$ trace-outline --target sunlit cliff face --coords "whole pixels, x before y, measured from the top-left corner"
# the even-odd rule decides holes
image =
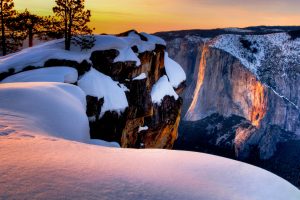
[[[220,51],[212,48],[207,43],[204,47],[200,63],[198,77],[194,97],[186,116],[186,120],[199,120],[214,113],[218,113],[225,116],[232,115],[237,115],[245,118],[251,122],[254,126],[259,127],[263,118],[265,117],[267,108],[267,102],[266,89],[262,83],[256,78],[254,74],[249,71],[235,59],[232,59],[232,55],[227,55]]]
[[[191,113],[195,112],[195,110],[197,103],[199,99],[199,95],[204,81],[205,76],[206,62],[206,54],[207,54],[209,50],[208,46],[205,45],[203,50],[200,63],[198,76],[197,80],[197,84],[195,90],[193,98],[193,100],[187,113]]]
[[[260,82],[256,82],[254,85],[254,89],[252,92],[253,97],[252,101],[253,105],[250,113],[248,114],[250,115],[249,118],[253,125],[258,127],[259,126],[261,121],[264,117],[266,113],[267,106],[266,103],[265,88]]]

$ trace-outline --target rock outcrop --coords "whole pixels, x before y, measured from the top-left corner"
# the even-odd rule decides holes
[[[202,131],[193,130],[198,133],[200,138],[206,138],[208,144],[217,148],[224,148],[219,141],[225,141],[227,150],[237,158],[244,159],[257,153],[261,159],[270,158],[276,152],[278,143],[296,139],[300,133],[300,121],[299,102],[300,96],[299,87],[300,83],[299,64],[299,39],[292,40],[285,32],[268,35],[251,35],[247,36],[235,35],[223,35],[210,40],[203,39],[201,44],[201,37],[186,36],[185,38],[178,38],[168,41],[168,52],[179,52],[171,55],[186,69],[189,79],[196,80],[196,84],[189,83],[188,88],[194,88],[193,99],[184,120],[192,121],[190,125],[197,127],[201,121],[214,118],[215,114],[223,117],[223,121],[233,116],[243,117],[242,123],[234,123],[229,131],[221,126],[223,122],[213,127],[218,130],[218,134],[213,137],[210,125]],[[194,38],[194,48],[186,50],[185,46],[187,38]],[[193,58],[184,58],[180,55],[185,55],[196,49],[199,46],[198,56],[195,52]],[[182,130],[182,137],[187,140],[187,133]],[[197,71],[194,63],[199,63]]]
[[[72,51],[68,52],[61,49],[61,41],[56,41],[44,44],[40,47],[35,47],[30,50],[21,51],[19,57],[12,56],[2,62],[1,72],[0,77],[3,79],[7,77],[12,76],[16,73],[33,70],[37,68],[62,66],[74,68],[78,71],[78,80],[75,84],[79,87],[86,93],[87,113],[90,123],[90,131],[92,139],[99,139],[118,142],[122,147],[131,148],[171,148],[178,136],[178,128],[181,117],[181,113],[182,99],[178,97],[178,94],[183,91],[185,80],[180,80],[181,84],[176,88],[171,86],[171,80],[170,75],[165,69],[166,65],[164,61],[168,55],[166,52],[166,45],[165,41],[155,36],[144,33],[138,33],[135,31],[130,31],[116,36],[96,36],[96,45],[92,49],[85,52],[81,52],[74,47]],[[156,91],[161,95],[161,99],[154,101],[152,94],[154,91],[153,86],[159,82],[163,77],[167,77],[167,83],[171,91],[164,91],[165,88],[159,88],[163,91]],[[34,53],[35,59],[29,58]],[[167,68],[172,70],[172,65]],[[177,63],[174,67],[178,68]],[[19,80],[15,78],[12,80]]]

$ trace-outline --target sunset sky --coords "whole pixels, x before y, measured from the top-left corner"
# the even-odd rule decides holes
[[[300,25],[300,1],[298,0],[213,0],[86,0],[86,7],[92,10],[92,21],[91,26],[96,28],[96,33],[119,33],[133,28],[139,31],[144,31],[152,33],[159,31],[187,29],[201,29],[223,27],[243,27],[257,25]],[[48,15],[52,14],[52,8],[54,4],[55,0],[15,0],[15,5],[17,10],[23,10],[26,8],[32,12],[42,15]]]

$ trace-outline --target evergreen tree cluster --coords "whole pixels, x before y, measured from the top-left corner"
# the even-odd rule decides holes
[[[84,8],[85,0],[55,0],[56,5],[53,9],[54,16],[39,16],[30,12],[27,9],[23,12],[17,12],[14,8],[14,0],[0,0],[0,29],[1,36],[0,55],[5,55],[17,51],[22,45],[24,40],[28,39],[28,46],[32,48],[34,39],[37,38],[41,40],[45,40],[65,37],[65,50],[71,50],[71,44],[80,46],[82,50],[92,48],[94,45],[95,39],[93,35],[92,36],[93,29],[89,28],[88,24],[90,21],[91,15],[91,11]]]

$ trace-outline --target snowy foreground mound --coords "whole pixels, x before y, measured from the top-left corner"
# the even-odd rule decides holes
[[[283,199],[300,200],[300,191],[284,180],[261,169],[242,163],[222,158],[196,153],[160,150],[133,150],[99,146],[84,143],[95,143],[88,139],[88,120],[85,114],[85,100],[83,92],[77,87],[62,83],[14,83],[12,84],[0,84],[0,199],[178,199],[229,200],[266,199],[279,200]]]

